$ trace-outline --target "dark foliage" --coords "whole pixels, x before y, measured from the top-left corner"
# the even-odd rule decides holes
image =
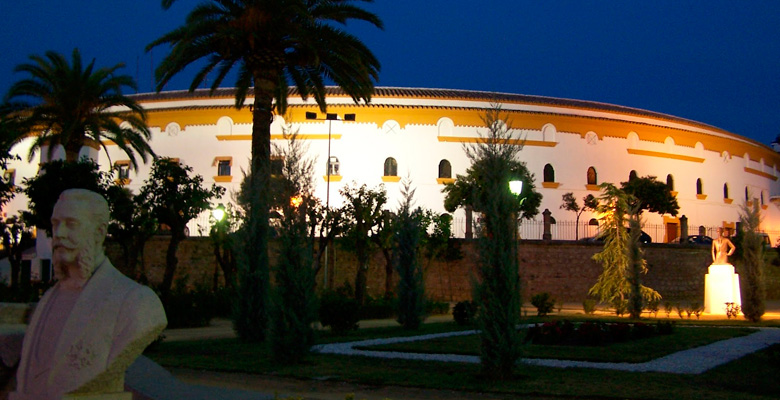
[[[453,317],[455,321],[458,325],[465,326],[474,324],[477,313],[477,306],[475,302],[469,301],[461,301],[456,304],[453,309]]]
[[[545,316],[553,311],[555,305],[555,301],[552,297],[549,292],[543,292],[532,296],[531,300],[531,304],[537,308],[537,316]]]
[[[326,290],[321,293],[319,314],[320,322],[323,326],[330,327],[334,333],[341,335],[358,328],[360,307],[354,297],[354,293],[351,287],[346,285],[334,290]]]

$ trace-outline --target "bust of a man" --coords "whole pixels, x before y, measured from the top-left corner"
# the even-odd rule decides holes
[[[114,268],[103,252],[103,245],[109,220],[109,210],[106,200],[99,194],[84,189],[71,189],[63,192],[56,203],[52,216],[52,259],[57,283],[45,293],[32,316],[24,338],[22,354],[17,374],[17,390],[11,394],[10,399],[59,399],[69,394],[103,393],[106,398],[122,398],[125,370],[159,334],[168,323],[159,299],[152,290],[131,280]]]

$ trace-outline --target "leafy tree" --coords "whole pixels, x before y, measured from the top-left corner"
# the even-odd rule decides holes
[[[4,221],[0,220],[0,233],[2,236],[2,242],[11,267],[11,288],[15,290],[19,288],[19,282],[22,260],[22,254],[24,250],[34,245],[31,229],[20,216],[13,216],[8,218]]]
[[[396,246],[396,232],[398,228],[397,223],[398,223],[397,216],[392,212],[388,210],[384,210],[376,226],[376,230],[372,236],[372,239],[383,255],[385,259],[385,282],[384,299],[391,299],[393,296],[393,274],[395,269],[394,260],[394,254]]]
[[[161,224],[165,224],[170,228],[171,238],[166,255],[166,266],[162,282],[160,286],[161,296],[164,302],[169,295],[178,261],[176,254],[179,245],[186,236],[185,228],[188,222],[205,210],[209,209],[211,200],[221,197],[225,190],[214,184],[208,189],[203,187],[203,177],[199,175],[191,176],[192,168],[174,161],[168,158],[161,158],[154,161],[149,177],[141,188],[139,195],[140,204]]]
[[[314,292],[315,276],[312,267],[312,247],[308,235],[308,213],[306,209],[312,204],[314,165],[312,159],[305,159],[306,149],[293,135],[288,141],[287,149],[277,148],[278,152],[283,156],[284,163],[277,197],[286,200],[280,204],[281,217],[277,221],[277,229],[279,241],[279,251],[278,262],[274,269],[275,284],[272,299],[270,332],[270,345],[274,359],[278,362],[291,363],[297,362],[307,353],[314,342],[314,333],[312,325],[317,318],[317,300]]]
[[[108,227],[108,233],[120,246],[122,250],[123,272],[127,275],[142,283],[148,283],[143,259],[143,255],[146,242],[158,231],[158,221],[142,203],[143,199],[138,195],[133,195],[130,190],[125,187],[114,185],[107,189],[107,196],[111,214],[111,221]],[[140,259],[140,269],[138,268]]]
[[[487,129],[486,133],[480,132],[480,142],[465,147],[466,155],[472,162],[466,176],[458,175],[455,184],[445,186],[445,208],[452,213],[456,207],[469,205],[482,214],[479,229],[479,254],[478,279],[474,288],[474,299],[481,311],[478,319],[481,341],[481,361],[484,373],[495,378],[509,378],[520,355],[520,336],[515,327],[521,316],[521,284],[518,270],[517,249],[517,217],[532,218],[538,211],[542,196],[534,190],[533,176],[517,158],[521,149],[509,128],[511,124],[507,116],[502,115],[500,106],[496,105],[485,113],[482,119]],[[517,196],[509,192],[509,181],[519,179],[524,183],[522,192]]]
[[[6,100],[14,109],[21,110],[19,127],[26,133],[36,134],[30,153],[30,160],[43,146],[48,146],[50,159],[56,145],[62,145],[65,151],[65,160],[73,162],[77,161],[81,148],[90,142],[105,148],[104,139],[116,144],[129,158],[134,168],[137,168],[136,153],[146,163],[148,155],[155,156],[147,142],[150,138],[150,132],[146,124],[145,110],[133,99],[121,94],[124,89],[137,90],[133,77],[116,73],[124,65],[120,64],[107,68],[95,68],[95,60],[84,66],[78,49],[73,49],[70,62],[62,55],[49,50],[43,57],[36,55],[30,56],[31,63],[20,64],[14,70],[30,76],[13,84],[7,93]]]
[[[387,194],[382,184],[376,189],[370,189],[364,184],[358,188],[354,182],[343,187],[340,192],[344,199],[344,204],[339,212],[343,215],[344,223],[341,228],[345,239],[345,244],[355,251],[358,263],[355,281],[355,298],[359,305],[363,305],[366,293],[366,282],[372,248],[372,236],[384,215],[383,208],[387,201]]]
[[[395,269],[399,275],[398,290],[398,322],[406,329],[417,329],[424,319],[424,286],[422,266],[419,257],[421,245],[426,232],[427,224],[425,212],[419,207],[413,209],[413,199],[415,190],[411,188],[410,180],[405,180],[401,191],[402,195],[402,200],[398,214],[395,232],[395,240],[397,247],[397,255],[395,259]]]
[[[604,242],[604,250],[592,256],[594,260],[602,264],[603,270],[596,283],[588,292],[597,297],[600,301],[614,304],[618,313],[627,308],[632,318],[640,318],[644,302],[660,300],[661,296],[654,290],[641,284],[641,276],[647,272],[646,262],[639,244],[641,226],[638,208],[639,203],[628,194],[609,183],[600,184],[603,193],[599,199],[598,211],[603,214],[602,223]],[[626,224],[630,226],[630,231],[626,228]]]
[[[579,226],[579,221],[583,212],[596,210],[598,206],[598,200],[591,194],[589,194],[583,198],[583,206],[580,206],[577,201],[572,192],[568,192],[561,196],[563,202],[559,208],[576,213],[575,232],[575,240],[578,240]]]
[[[657,180],[655,176],[647,176],[643,177],[638,177],[621,183],[621,189],[627,194],[631,195],[629,207],[632,209],[638,209],[637,213],[640,214],[645,210],[656,213],[663,214],[667,213],[673,216],[677,215],[679,208],[677,200],[672,194],[671,190],[667,184]]]
[[[29,212],[24,214],[24,219],[28,224],[33,225],[51,234],[51,224],[50,220],[54,206],[60,195],[64,190],[75,188],[87,189],[106,196],[108,188],[112,185],[110,173],[100,171],[98,165],[92,160],[83,158],[78,161],[69,161],[57,160],[41,165],[41,171],[38,175],[23,180],[24,192],[29,200]]]
[[[500,106],[495,105],[482,116],[482,121],[488,129],[480,144],[465,147],[466,155],[473,162],[464,175],[457,175],[454,183],[445,185],[443,190],[445,194],[444,207],[449,212],[453,212],[460,207],[472,206],[473,210],[482,213],[484,219],[488,207],[494,204],[490,184],[496,183],[493,179],[502,179],[497,184],[503,185],[502,190],[507,189],[509,180],[523,180],[523,190],[519,197],[524,201],[519,206],[518,214],[521,218],[530,219],[539,213],[538,209],[541,203],[542,195],[535,191],[534,175],[529,172],[524,162],[515,159],[522,149],[522,145],[517,145],[508,126],[511,121],[501,121],[509,118],[503,115]]]
[[[762,219],[759,208],[758,202],[753,202],[752,206],[743,204],[740,214],[740,220],[743,233],[741,240],[738,244],[742,249],[740,260],[742,280],[744,287],[742,294],[742,311],[746,318],[752,322],[759,322],[765,312],[765,296],[763,243],[763,239],[759,232],[759,227]]]
[[[252,156],[247,229],[243,261],[247,263],[247,290],[258,292],[267,287],[269,278],[268,260],[270,159],[270,128],[274,112],[284,115],[291,81],[303,99],[313,96],[321,111],[325,111],[326,79],[334,82],[356,101],[369,101],[374,89],[374,81],[378,78],[379,62],[367,47],[357,38],[336,26],[352,20],[364,21],[381,28],[383,23],[377,16],[355,5],[353,0],[272,0],[268,1],[246,0],[209,0],[203,2],[188,14],[185,24],[151,43],[146,49],[165,44],[172,45],[172,50],[157,69],[157,89],[161,90],[170,79],[188,66],[206,60],[193,80],[189,90],[197,88],[212,71],[217,70],[210,90],[215,90],[234,67],[238,69],[235,96],[235,107],[241,109],[251,89],[253,118],[251,152]],[[248,307],[262,314],[265,308],[263,295],[253,298],[260,303]],[[261,326],[239,334],[243,337],[263,334],[265,327]],[[162,0],[163,7],[168,9],[175,0]],[[265,318],[255,318],[256,324],[265,324]]]
[[[11,112],[9,106],[0,106],[0,169],[4,170],[8,170],[8,162],[20,158],[10,153],[11,149],[18,140],[23,136],[23,132],[18,125],[18,116]],[[17,187],[10,182],[0,178],[0,208],[8,203],[15,195]]]

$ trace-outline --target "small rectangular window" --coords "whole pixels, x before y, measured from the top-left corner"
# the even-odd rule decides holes
[[[120,164],[122,165],[118,165],[118,178],[122,180],[129,179],[130,168],[129,164]]]
[[[217,175],[220,176],[230,176],[231,174],[231,164],[230,160],[221,160],[219,161],[218,162],[218,171]]]

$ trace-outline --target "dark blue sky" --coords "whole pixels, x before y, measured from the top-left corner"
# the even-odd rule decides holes
[[[349,24],[348,29],[362,37],[383,63],[379,85],[483,90],[570,98],[612,103],[672,114],[710,124],[769,144],[780,131],[780,2],[760,1],[739,2],[714,0],[703,2],[670,0],[648,1],[643,3],[611,1],[425,0],[380,0],[365,6],[385,20],[384,32],[359,23]],[[26,61],[28,55],[53,50],[67,54],[77,46],[85,58],[95,58],[101,67],[125,62],[124,73],[138,77],[140,92],[152,89],[151,64],[165,56],[165,49],[156,49],[152,55],[144,52],[145,45],[182,23],[187,11],[200,0],[179,0],[173,8],[163,12],[157,0],[118,3],[104,0],[29,0],[0,2],[0,90],[3,94],[20,75],[11,73],[15,65]],[[172,82],[166,89],[188,88],[190,74]]]

